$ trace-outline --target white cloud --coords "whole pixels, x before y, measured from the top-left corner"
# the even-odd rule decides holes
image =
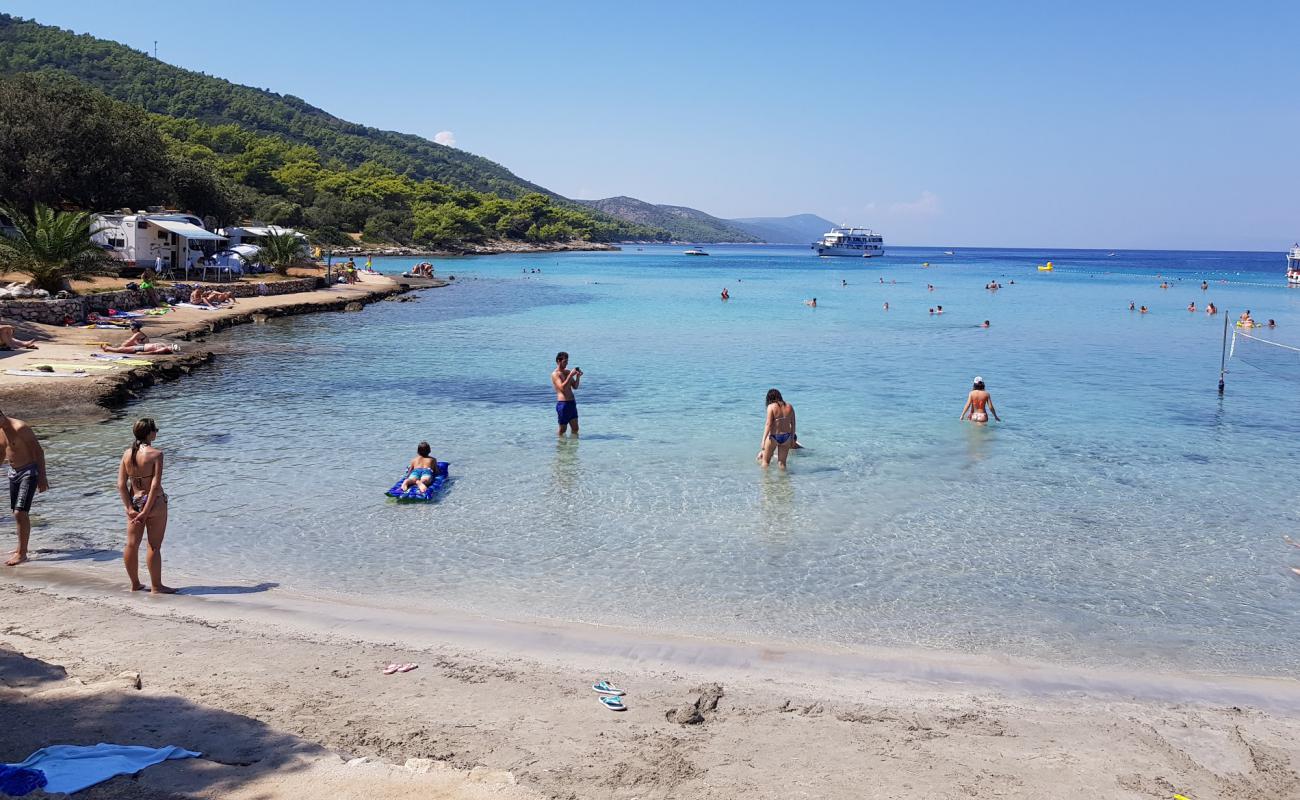
[[[896,215],[925,217],[938,215],[941,210],[940,197],[927,190],[923,190],[918,198],[914,201],[896,202],[890,205],[890,212]]]
[[[456,147],[456,139],[454,133],[451,131],[439,131],[433,138],[433,142],[450,147]]]

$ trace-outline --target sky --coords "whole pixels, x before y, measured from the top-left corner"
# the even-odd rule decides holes
[[[892,245],[1282,250],[1300,237],[1300,3],[1290,2],[908,2],[549,2],[247,2],[148,4],[110,13],[102,0],[7,0],[1,11],[128,44],[176,65],[298,97],[349,121],[426,136],[499,162],[522,177],[574,199],[630,195],[651,202],[690,206],[724,218],[815,213],[839,223],[877,228]]]

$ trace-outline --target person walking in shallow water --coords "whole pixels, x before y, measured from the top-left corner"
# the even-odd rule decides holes
[[[168,498],[162,487],[163,453],[153,446],[158,430],[154,420],[146,417],[138,420],[133,427],[134,442],[124,453],[120,462],[117,485],[127,518],[127,539],[123,556],[124,563],[133,591],[145,589],[138,576],[138,559],[141,540],[148,536],[147,566],[151,583],[151,592],[157,594],[173,594],[176,590],[162,583],[162,561],[161,550],[168,520]]]
[[[1000,418],[995,409],[989,393],[981,377],[977,376],[973,379],[973,385],[959,419],[964,420],[968,418],[978,424],[987,424],[991,412],[994,419],[1000,422]]]
[[[12,513],[16,524],[17,546],[10,558],[5,562],[5,566],[15,566],[28,560],[28,550],[30,531],[30,519],[29,514],[35,494],[49,490],[43,449],[29,425],[21,420],[10,418],[0,412],[0,452],[9,465],[8,474]]]
[[[578,413],[573,391],[579,387],[583,372],[580,368],[568,369],[569,354],[561,350],[556,357],[557,368],[551,373],[551,381],[556,392],[557,436],[563,436],[567,427],[575,438],[579,435]]]
[[[786,469],[788,453],[796,444],[796,419],[794,407],[784,400],[779,390],[774,388],[767,391],[765,422],[762,440],[757,458],[760,464],[765,468],[769,466],[772,456],[776,455],[780,468]]]

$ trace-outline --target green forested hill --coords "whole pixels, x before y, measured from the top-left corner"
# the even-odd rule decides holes
[[[54,71],[68,74],[116,99],[168,116],[194,119],[213,125],[233,123],[253,132],[274,135],[316,148],[324,159],[336,158],[353,168],[369,160],[419,180],[431,178],[441,183],[514,198],[530,192],[550,193],[486,159],[409,134],[384,131],[345,121],[290,95],[282,95],[171,66],[121,44],[0,14],[0,73]]]
[[[452,248],[501,240],[544,242],[668,239],[668,232],[602,214],[528,183],[491,161],[411,135],[378,130],[344,121],[297,99],[172,67],[122,45],[0,14],[0,200],[28,207],[35,203],[100,210],[107,207],[170,204],[221,223],[250,218],[305,229],[319,242],[344,242],[359,233],[368,241]]]
[[[650,226],[667,230],[674,240],[707,243],[750,243],[761,242],[761,238],[726,221],[695,209],[679,206],[652,204],[632,197],[621,196],[597,200],[579,200],[582,204],[634,224]]]

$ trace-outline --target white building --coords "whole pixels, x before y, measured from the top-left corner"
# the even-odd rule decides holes
[[[163,270],[192,268],[201,257],[209,256],[221,249],[226,237],[204,229],[201,220],[195,216],[176,212],[122,212],[120,213],[95,215],[92,221],[91,241],[110,250],[128,265],[143,268],[154,268],[161,261]]]
[[[270,235],[280,235],[286,233],[291,233],[298,238],[305,251],[308,241],[306,235],[293,229],[270,225],[261,225],[252,224],[248,225],[227,227],[219,232],[229,240],[229,246],[233,248],[238,245],[258,245],[263,237]]]

